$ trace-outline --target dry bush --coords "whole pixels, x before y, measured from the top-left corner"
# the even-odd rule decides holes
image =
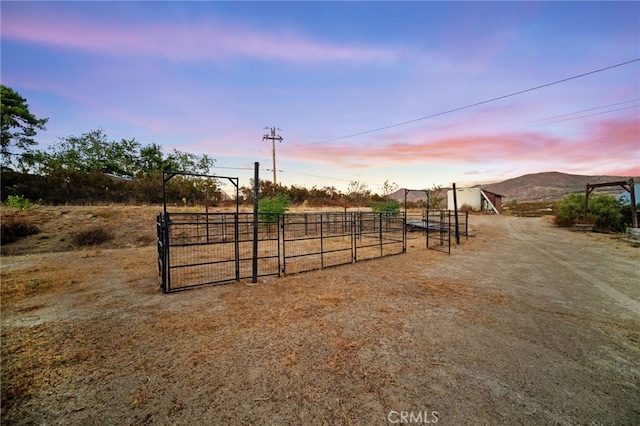
[[[464,212],[470,211],[469,212],[473,211],[473,207],[471,205],[464,203],[459,209],[459,211]]]
[[[95,246],[109,241],[113,239],[113,236],[108,230],[101,226],[93,226],[88,228],[84,229],[72,234],[71,239],[73,245],[79,247],[86,247]]]
[[[32,224],[25,218],[18,217],[16,218],[11,218],[3,222],[0,227],[0,235],[1,243],[4,244],[13,242],[20,238],[39,233],[40,231],[38,227]]]

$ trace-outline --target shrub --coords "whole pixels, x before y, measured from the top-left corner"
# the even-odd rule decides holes
[[[391,216],[395,217],[399,215],[400,209],[400,203],[396,200],[386,200],[381,202],[373,203],[371,206],[372,211],[377,212],[387,213]]]
[[[34,205],[32,202],[20,195],[10,195],[7,197],[6,204],[7,206],[21,210],[26,209]]]
[[[604,195],[601,195],[589,200],[588,213],[596,218],[595,227],[596,229],[604,231],[616,231],[616,232],[624,230],[622,219],[622,206],[621,202],[613,197]]]
[[[274,222],[278,220],[278,216],[284,214],[289,208],[291,204],[291,198],[286,194],[275,194],[274,196],[261,199],[258,203],[259,219],[264,222]]]
[[[604,195],[599,195],[590,197],[587,212],[587,218],[586,222],[594,224],[595,228],[601,231],[618,231],[622,230],[624,225],[621,202],[610,196]],[[569,194],[560,201],[557,206],[556,224],[563,226],[571,226],[576,223],[583,222],[584,206],[585,195],[581,194]]]
[[[20,238],[27,236],[36,234],[40,232],[38,227],[30,223],[25,218],[17,218],[13,219],[10,219],[3,222],[0,227],[0,242],[4,244],[13,242]]]
[[[104,228],[100,226],[92,226],[92,227],[79,231],[73,234],[71,238],[72,244],[76,246],[81,247],[95,246],[105,242],[110,241],[113,237],[109,231]]]

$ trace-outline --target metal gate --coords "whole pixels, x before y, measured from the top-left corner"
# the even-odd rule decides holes
[[[282,222],[282,262],[284,275],[314,270],[392,255],[404,253],[406,250],[403,218],[398,215],[379,212],[346,212],[342,213],[314,213],[284,214]]]
[[[238,210],[238,178],[175,172],[163,172],[162,190],[163,194],[163,213],[157,216],[158,254],[158,262],[161,290],[166,293],[204,285],[217,284],[240,280],[240,220]],[[168,181],[179,175],[189,188],[201,186],[205,191],[221,179],[228,179],[235,186],[236,204],[234,213],[208,213],[208,197],[205,196],[205,213],[168,212]],[[181,192],[179,195],[173,194],[173,198],[183,196]],[[186,207],[186,196],[183,201]]]
[[[452,212],[448,210],[441,210],[437,211],[427,211],[425,219],[427,224],[426,237],[426,244],[427,248],[450,253],[451,245],[451,218]]]

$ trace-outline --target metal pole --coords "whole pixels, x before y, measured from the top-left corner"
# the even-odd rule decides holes
[[[252,268],[252,283],[257,283],[258,267],[258,212],[259,190],[259,162],[254,162],[254,195],[253,218],[253,245]],[[275,174],[275,168],[274,171]]]
[[[587,223],[588,207],[588,200],[591,190],[590,192],[589,184],[587,184],[586,187],[585,192],[585,196],[583,208],[583,223]]]
[[[208,243],[210,242],[209,221],[208,200],[208,188],[209,187],[205,186],[205,213],[206,233],[206,242]]]
[[[635,189],[634,180],[632,177],[629,181],[630,199],[630,204],[632,216],[632,223],[634,228],[638,228],[638,224],[637,207],[636,205],[637,201],[635,198]]]
[[[460,245],[459,224],[458,212],[457,203],[457,196],[456,185],[457,184],[453,183],[453,198],[454,204],[455,226],[455,233],[456,243]]]
[[[404,208],[403,239],[403,247],[402,252],[406,254],[407,238],[407,195],[409,191],[408,189],[405,189],[404,194]]]

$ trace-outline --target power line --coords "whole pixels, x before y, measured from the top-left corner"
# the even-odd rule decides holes
[[[351,179],[345,179],[325,176],[310,174],[295,172],[279,170],[280,172],[285,173],[314,177],[332,180],[344,181],[345,182],[351,182],[355,180]],[[360,182],[368,185],[377,186],[383,186],[383,184],[377,183],[366,182]]]
[[[534,123],[538,122],[545,121],[557,118],[569,116],[581,113],[586,112],[607,108],[615,106],[622,105],[640,100],[640,97],[632,100],[611,104],[603,106],[591,108],[570,113],[567,113],[548,117],[531,121],[529,123]],[[617,109],[611,111],[617,111]]]
[[[319,178],[324,179],[341,181],[346,182],[351,182],[355,179],[346,179],[326,176],[311,174],[290,171],[278,169],[278,173],[283,173],[299,175]],[[254,171],[254,167],[222,167],[214,166],[214,169],[242,170]],[[381,187],[384,185],[379,183],[364,182],[360,182],[373,186],[377,186]],[[260,171],[272,172],[274,169],[262,168],[261,167]]]
[[[568,121],[576,119],[598,115],[629,109],[639,107],[640,105],[633,105],[631,106],[618,108],[616,109],[605,111],[589,114],[582,115],[580,116],[567,118],[539,124],[537,125],[545,125],[552,124],[560,122]]]
[[[239,170],[254,170],[254,168],[252,167],[225,167],[213,166],[214,169],[220,169]]]
[[[433,114],[402,122],[344,136],[322,140],[314,142],[298,145],[299,146],[305,146],[326,143],[350,138],[393,128],[436,117],[470,108],[511,97],[536,90],[587,76],[640,61],[640,57],[625,62],[594,70],[581,74],[526,89],[474,103]]]

